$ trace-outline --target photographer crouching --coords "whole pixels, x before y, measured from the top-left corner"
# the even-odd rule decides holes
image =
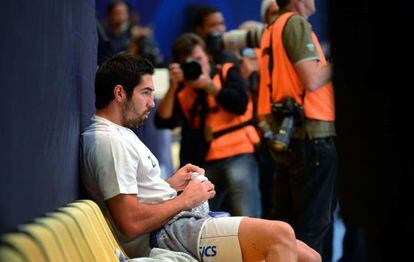
[[[205,168],[207,177],[215,185],[216,197],[208,202],[212,210],[227,211],[233,215],[240,216],[261,217],[261,210],[258,171],[258,167],[254,154],[255,146],[259,141],[259,137],[253,124],[253,105],[248,95],[246,82],[241,75],[239,68],[232,63],[227,63],[217,66],[210,61],[204,41],[195,34],[187,33],[179,37],[173,44],[172,51],[175,63],[169,65],[170,79],[170,87],[165,96],[161,101],[155,117],[157,127],[171,129],[180,126],[182,135],[180,153],[180,164],[192,163]]]

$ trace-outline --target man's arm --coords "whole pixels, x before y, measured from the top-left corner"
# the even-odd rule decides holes
[[[311,60],[309,61],[305,61],[295,64],[295,69],[302,83],[306,89],[310,91],[314,91],[319,88],[327,84],[331,81],[332,71],[332,67],[329,65],[324,66],[320,64],[318,60]]]
[[[183,192],[174,199],[156,205],[152,205],[140,203],[136,194],[119,194],[114,197],[107,200],[106,201],[109,211],[118,229],[127,237],[135,237],[152,231],[164,225],[175,215],[181,211],[190,209],[199,205],[206,200],[215,196],[214,186],[211,182],[194,180],[190,182]]]
[[[330,65],[325,66],[321,64],[318,49],[315,42],[317,39],[313,35],[311,26],[305,18],[299,15],[293,15],[288,21],[283,31],[283,45],[290,60],[294,66],[297,73],[302,83],[306,90],[313,91],[325,85],[331,81],[332,70]]]

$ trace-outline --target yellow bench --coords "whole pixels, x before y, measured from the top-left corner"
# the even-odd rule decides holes
[[[44,217],[38,218],[32,223],[19,226],[19,232],[5,234],[0,237],[0,261],[9,261],[13,262],[26,261],[34,261],[38,262],[47,261],[119,261],[116,255],[117,250],[127,257],[114,236],[109,227],[106,220],[98,206],[92,200],[80,200],[75,202],[71,203],[55,212],[49,213]]]

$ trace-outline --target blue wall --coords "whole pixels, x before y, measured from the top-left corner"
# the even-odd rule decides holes
[[[36,1],[16,0],[2,1],[0,12],[0,30],[2,37],[0,44],[0,83],[1,88],[0,117],[1,128],[0,139],[0,233],[14,229],[17,224],[23,223],[65,204],[79,198],[78,142],[80,130],[87,122],[93,111],[93,80],[96,67],[96,51],[97,41],[95,21],[95,2],[91,0],[40,0]]]
[[[155,30],[155,38],[161,51],[166,58],[170,58],[170,49],[173,42],[181,33],[191,30],[186,13],[186,7],[193,5],[208,5],[213,6],[222,11],[226,21],[226,25],[228,30],[237,28],[242,22],[249,20],[261,21],[260,14],[260,8],[261,0],[246,0],[244,1],[236,0],[155,0],[149,1],[129,0],[128,2],[133,10],[137,10],[140,14],[142,24],[150,26]],[[323,41],[327,39],[327,0],[315,0],[317,11],[311,18],[310,21],[320,40]],[[112,0],[96,0],[97,15],[100,20],[105,18],[106,8],[107,4]]]

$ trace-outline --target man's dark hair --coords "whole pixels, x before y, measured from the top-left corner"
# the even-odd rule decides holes
[[[174,61],[180,63],[185,62],[181,60],[186,57],[190,56],[193,51],[193,50],[197,45],[201,46],[203,50],[207,52],[206,50],[207,50],[203,39],[197,35],[193,33],[185,33],[176,39],[172,47],[172,53]]]
[[[194,16],[194,26],[197,27],[201,27],[204,25],[204,21],[205,17],[211,14],[216,13],[220,13],[222,12],[213,7],[206,6],[204,7],[200,7],[196,12]]]
[[[126,92],[128,98],[131,98],[134,87],[138,85],[141,81],[141,76],[148,74],[152,75],[154,72],[154,67],[149,61],[144,58],[125,53],[120,53],[108,59],[98,68],[95,79],[95,95],[96,99],[95,104],[96,109],[101,109],[106,107],[114,98],[114,87],[117,85],[121,85]]]
[[[276,0],[276,2],[279,8],[283,8],[287,6],[291,1],[292,0]]]

